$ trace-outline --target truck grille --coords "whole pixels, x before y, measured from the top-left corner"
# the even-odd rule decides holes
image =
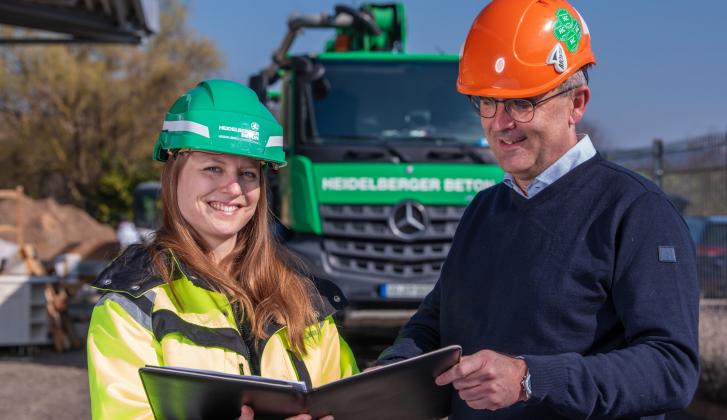
[[[324,237],[323,245],[326,259],[333,272],[356,274],[391,280],[424,279],[438,276],[465,206],[422,206],[417,203],[411,202],[423,214],[425,229],[413,238],[403,238],[392,230],[390,218],[400,205],[324,205],[320,206]]]

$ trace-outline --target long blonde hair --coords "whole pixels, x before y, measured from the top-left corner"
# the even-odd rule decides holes
[[[172,286],[172,276],[169,252],[201,276],[214,288],[227,295],[231,302],[241,304],[244,319],[248,321],[257,340],[268,338],[264,327],[272,321],[286,325],[293,351],[299,355],[306,354],[303,342],[305,326],[314,324],[317,318],[312,301],[314,288],[310,280],[298,273],[303,271],[301,262],[281,246],[270,229],[271,216],[268,204],[265,175],[260,176],[260,196],[253,218],[237,233],[237,241],[233,251],[218,264],[214,262],[201,237],[183,217],[177,201],[177,185],[188,154],[178,154],[167,161],[162,170],[161,187],[162,223],[150,247],[154,266],[166,283]]]

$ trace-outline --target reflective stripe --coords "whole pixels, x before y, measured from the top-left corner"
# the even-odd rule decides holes
[[[265,147],[282,147],[283,145],[283,136],[270,136]]]
[[[158,288],[158,296],[155,302],[155,313],[162,310],[169,310],[184,321],[191,324],[202,325],[207,328],[213,329],[224,328],[235,328],[235,321],[228,318],[228,314],[232,311],[229,302],[225,296],[217,292],[209,291],[205,290],[206,297],[195,302],[194,310],[184,310],[175,298],[170,285],[164,284]],[[173,286],[179,296],[184,296],[188,292],[191,297],[191,293],[195,293],[198,288],[188,277],[184,276],[174,281]],[[201,286],[203,281],[197,281]]]
[[[308,370],[305,364],[301,359],[297,357],[293,351],[287,350],[290,359],[293,364],[298,376],[298,380],[300,380],[305,383],[308,390],[312,390],[313,386],[311,378]]]
[[[178,121],[164,121],[162,130],[166,130],[172,132],[185,131],[197,134],[207,138],[210,138],[209,130],[207,126],[191,121],[183,120]]]
[[[109,300],[114,302],[121,306],[139,325],[150,331],[152,330],[152,323],[150,314],[153,306],[154,293],[151,292],[136,299],[130,299],[126,296],[118,293],[107,293],[103,295],[101,299],[97,302],[96,306],[100,306],[104,304],[105,301]]]
[[[239,333],[234,328],[208,328],[185,321],[172,311],[164,309],[165,310],[158,310],[154,312],[152,330],[157,341],[161,342],[166,335],[174,333],[178,333],[200,346],[207,347],[214,347],[223,348],[237,353],[243,356],[249,361],[250,355],[249,349],[245,346]]]

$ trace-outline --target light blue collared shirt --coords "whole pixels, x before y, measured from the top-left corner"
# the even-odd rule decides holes
[[[504,183],[522,196],[529,199],[533,197],[554,182],[579,165],[593,157],[597,153],[588,135],[584,135],[577,143],[554,163],[535,178],[527,187],[527,195],[523,192],[519,186],[514,182],[513,177],[510,173],[506,173],[503,180]]]

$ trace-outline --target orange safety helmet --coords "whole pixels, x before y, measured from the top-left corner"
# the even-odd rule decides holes
[[[589,30],[582,16],[565,0],[494,0],[483,9],[473,23],[465,42],[459,64],[458,91],[467,95],[506,98],[527,98],[543,94],[555,88],[582,67],[595,62]]]

